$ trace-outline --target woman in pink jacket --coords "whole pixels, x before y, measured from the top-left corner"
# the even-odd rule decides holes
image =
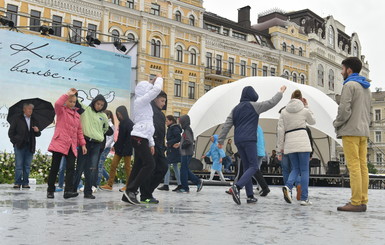
[[[77,89],[71,88],[67,93],[62,95],[55,103],[56,123],[55,132],[48,149],[48,151],[52,152],[52,164],[48,179],[47,198],[54,198],[55,184],[56,179],[59,169],[62,156],[65,156],[67,163],[66,168],[65,185],[64,198],[69,198],[78,196],[78,192],[73,192],[73,179],[75,166],[75,162],[77,155],[77,148],[80,144],[82,148],[83,154],[87,154],[86,143],[83,134],[80,119],[80,115],[75,111],[79,109],[75,107]]]

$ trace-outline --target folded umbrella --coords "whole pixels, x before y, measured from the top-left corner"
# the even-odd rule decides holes
[[[7,119],[7,120],[10,124],[14,119],[14,118],[18,116],[23,115],[23,105],[26,104],[33,104],[34,106],[32,116],[38,123],[40,131],[41,130],[42,130],[52,123],[53,123],[55,115],[55,112],[53,107],[51,103],[47,101],[43,100],[39,98],[33,98],[31,99],[27,99],[21,100],[9,108]]]

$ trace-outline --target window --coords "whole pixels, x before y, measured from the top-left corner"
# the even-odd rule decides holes
[[[252,63],[251,70],[252,68],[252,76],[257,76],[257,64],[256,63]]]
[[[267,66],[263,66],[263,70],[262,68],[263,72],[263,76],[267,76],[267,72],[268,68]]]
[[[234,32],[233,33],[233,37],[237,39],[244,40],[246,40],[246,35],[240,33]]]
[[[218,26],[214,26],[209,24],[206,24],[207,30],[210,30],[208,31],[219,33],[220,28]]]
[[[93,24],[88,24],[88,31],[87,35],[91,36],[92,38],[96,39],[96,36],[97,26]]]
[[[287,50],[287,46],[285,42],[282,44],[282,50],[286,52]]]
[[[380,164],[381,165],[383,161],[382,153],[376,153],[376,160],[377,164]]]
[[[126,7],[133,9],[134,9],[134,0],[127,0],[126,5]]]
[[[39,32],[40,30],[40,22],[41,12],[39,11],[31,10],[31,12],[30,17],[31,15],[30,22],[30,27],[31,25],[30,30],[32,31]]]
[[[242,76],[246,76],[246,61],[242,60],[241,63],[241,68],[240,75]]]
[[[217,71],[221,71],[222,69],[222,55],[217,55],[216,58],[216,69]]]
[[[300,75],[300,82],[301,84],[305,84],[305,79],[304,75]]]
[[[340,163],[345,164],[345,158],[344,154],[339,154],[339,159]]]
[[[120,4],[120,0],[113,0],[113,3],[119,5]]]
[[[82,22],[74,20],[73,23],[72,40],[72,42],[76,43],[80,43],[81,42],[82,28],[81,30],[82,26]]]
[[[176,11],[175,14],[175,20],[179,22],[183,21],[182,20],[182,16],[180,11]]]
[[[377,109],[375,111],[375,121],[381,121],[381,110]]]
[[[152,39],[151,42],[151,55],[155,57],[160,57],[160,50],[161,44],[159,40]]]
[[[9,4],[7,4],[7,11],[6,15],[7,19],[8,19],[14,22],[14,25],[17,26],[17,22],[18,16],[17,17],[18,10],[18,6],[13,5]]]
[[[194,99],[195,97],[195,83],[193,82],[189,82],[188,93],[188,98],[190,99]]]
[[[297,83],[297,74],[293,72],[292,75],[293,82]]]
[[[111,35],[112,33],[112,40],[113,42],[118,41],[119,41],[119,37],[120,35],[119,31],[115,30],[112,30]]]
[[[174,96],[177,97],[181,97],[181,80],[177,79],[175,79],[174,84]]]
[[[290,79],[290,75],[288,71],[284,71],[284,76],[283,74],[284,78],[285,78],[289,80]]]
[[[317,70],[318,74],[318,85],[320,86],[324,86],[324,69],[322,65],[320,63],[318,66],[318,72]]]
[[[222,35],[223,34],[225,36],[229,36],[229,30],[227,29],[223,29]]]
[[[271,76],[275,76],[276,75],[276,71],[275,68],[272,67],[270,72],[271,74]]]
[[[330,69],[329,72],[329,77],[328,75],[329,81],[329,90],[333,90],[334,92],[334,71]]]
[[[178,123],[180,116],[180,112],[174,112],[174,117]]]
[[[204,92],[206,93],[211,90],[211,86],[209,85],[205,85],[204,88]]]
[[[151,5],[151,9],[150,13],[154,15],[158,15],[159,17],[160,13],[160,5],[153,3]]]
[[[334,28],[331,26],[329,26],[328,31],[328,43],[330,47],[334,48],[335,46],[335,35]]]
[[[294,45],[291,45],[291,53],[294,54],[295,54],[295,49]]]
[[[183,62],[183,49],[179,44],[176,48],[176,61],[181,62]]]
[[[303,49],[300,47],[298,52],[299,56],[303,56]]]
[[[210,68],[211,70],[212,66],[212,53],[207,52],[206,55],[206,68]]]
[[[228,71],[230,74],[234,74],[234,58],[230,57],[229,60]]]
[[[375,137],[376,143],[381,143],[382,142],[381,135],[381,131],[376,131],[375,133]]]
[[[358,57],[358,46],[357,42],[354,42],[353,47],[353,56]]]
[[[134,34],[130,33],[127,35],[127,39],[130,41],[135,41],[135,37]]]
[[[197,55],[195,49],[191,49],[190,54],[190,64],[192,65],[196,65]]]
[[[195,26],[195,17],[192,15],[190,15],[189,18],[189,25],[194,26]]]
[[[54,15],[53,16],[53,25],[52,27],[54,31],[54,34],[53,35],[60,37],[61,37],[62,31],[62,26],[61,28],[62,22],[62,17]]]

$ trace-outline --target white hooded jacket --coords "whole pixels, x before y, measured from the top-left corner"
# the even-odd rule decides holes
[[[292,99],[281,113],[278,123],[278,130],[277,128],[278,136],[277,149],[280,153],[283,149],[285,154],[300,152],[311,152],[312,150],[311,145],[307,131],[305,130],[307,123],[313,126],[316,122],[312,112],[306,107],[304,105],[302,101],[298,99]],[[297,131],[287,132],[296,129],[302,129]]]
[[[147,81],[142,81],[138,83],[135,89],[135,96],[133,112],[133,119],[134,125],[130,136],[135,136],[143,138],[148,139],[150,147],[155,145],[153,136],[155,129],[153,123],[153,112],[151,102],[153,100],[158,96],[162,89],[163,85],[163,78],[157,77],[153,85]]]

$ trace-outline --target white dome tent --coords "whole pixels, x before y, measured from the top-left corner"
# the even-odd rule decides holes
[[[210,144],[209,137],[214,134],[219,134],[223,124],[231,111],[239,102],[242,90],[247,86],[252,86],[259,95],[259,101],[263,101],[272,98],[282,85],[286,85],[287,89],[281,101],[275,107],[268,111],[261,114],[259,122],[265,133],[266,151],[269,153],[276,148],[276,129],[279,116],[279,110],[289,102],[292,92],[297,89],[301,90],[303,97],[307,99],[309,104],[309,109],[314,113],[316,120],[316,125],[310,126],[314,140],[314,153],[313,157],[320,159],[323,166],[332,159],[331,147],[333,140],[340,144],[341,142],[336,136],[332,123],[337,114],[338,105],[328,96],[316,88],[306,85],[298,84],[280,77],[248,77],[235,82],[218,86],[209,91],[203,96],[193,105],[188,114],[191,119],[191,127],[196,138],[196,148],[195,157],[199,159],[209,148]],[[233,138],[233,127],[227,137],[228,138]],[[232,146],[235,153],[236,147]]]

